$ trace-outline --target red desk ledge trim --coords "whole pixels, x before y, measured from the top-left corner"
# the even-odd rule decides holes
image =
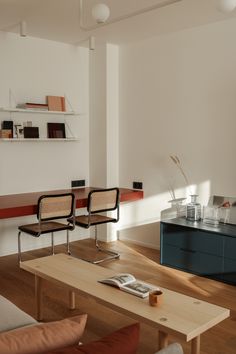
[[[120,189],[120,193],[121,191],[120,198],[120,202],[130,201],[134,201],[138,200],[143,199],[144,196],[144,192],[141,190],[130,190],[126,191],[125,189],[121,188]]]
[[[76,208],[83,208],[87,206],[87,198],[89,191],[100,188],[94,187],[84,187],[86,188],[81,188],[62,190],[48,191],[28,193],[10,195],[0,196],[0,219],[4,219],[23,216],[35,215],[37,211],[37,203],[38,199],[41,195],[48,194],[65,193],[72,192],[75,194],[76,202]],[[144,194],[142,190],[135,190],[124,188],[120,188],[120,202],[135,201],[143,198]]]

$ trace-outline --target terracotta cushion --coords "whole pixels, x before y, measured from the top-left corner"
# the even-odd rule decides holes
[[[140,327],[139,323],[137,323],[132,325],[125,327],[105,337],[100,340],[89,343],[84,345],[64,348],[62,349],[49,352],[46,354],[135,354],[137,350],[138,346],[139,338],[139,331]]]
[[[77,344],[83,333],[87,319],[87,315],[84,314],[59,321],[51,322],[23,328],[6,332],[0,334],[0,353],[9,354],[38,354],[63,347]]]

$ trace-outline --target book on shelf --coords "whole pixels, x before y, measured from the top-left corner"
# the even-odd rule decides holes
[[[25,102],[27,103],[23,103],[17,104],[16,108],[22,109],[39,110],[48,111],[48,106],[47,104],[43,104],[30,102]]]
[[[150,291],[156,290],[160,290],[157,286],[145,282],[140,280],[138,280],[131,274],[126,273],[122,273],[102,280],[99,280],[98,282],[116,287],[123,291],[125,291],[137,296],[143,298],[147,297]]]
[[[48,107],[49,111],[59,111],[64,112],[66,111],[65,102],[65,97],[63,96],[46,96]]]

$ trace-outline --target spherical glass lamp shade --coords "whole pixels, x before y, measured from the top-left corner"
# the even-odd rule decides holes
[[[97,23],[102,23],[107,22],[105,21],[109,18],[110,12],[110,11],[109,7],[105,4],[101,4],[103,3],[95,5],[92,9],[92,15],[94,19],[95,19]]]
[[[236,0],[217,0],[217,4],[216,5],[218,10],[222,12],[227,13],[232,12],[236,7]]]

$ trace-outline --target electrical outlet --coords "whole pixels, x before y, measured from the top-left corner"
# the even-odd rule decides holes
[[[134,181],[133,184],[133,189],[143,189],[143,183],[142,182],[138,182]]]
[[[73,180],[75,181],[71,181],[71,187],[73,188],[77,187],[81,187],[85,186],[85,180]]]

